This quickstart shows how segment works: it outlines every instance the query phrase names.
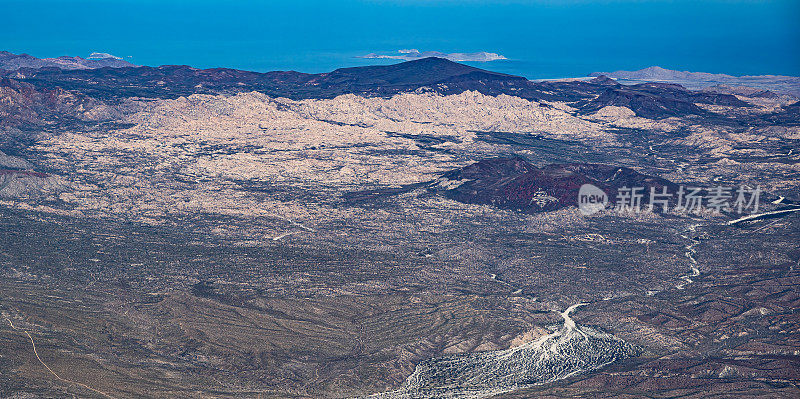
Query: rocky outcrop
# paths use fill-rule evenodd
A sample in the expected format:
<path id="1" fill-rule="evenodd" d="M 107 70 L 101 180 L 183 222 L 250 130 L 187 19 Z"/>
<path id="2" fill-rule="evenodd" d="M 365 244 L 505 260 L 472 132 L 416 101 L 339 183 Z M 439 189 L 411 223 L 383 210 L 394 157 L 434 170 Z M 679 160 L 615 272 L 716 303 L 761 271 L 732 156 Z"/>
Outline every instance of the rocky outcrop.
<path id="1" fill-rule="evenodd" d="M 560 380 L 575 375 L 601 368 L 616 361 L 636 356 L 641 350 L 613 336 L 588 328 L 577 326 L 568 314 L 578 305 L 570 307 L 563 313 L 564 325 L 558 330 L 537 340 L 507 350 L 471 353 L 432 359 L 419 364 L 400 390 L 369 396 L 375 399 L 445 398 L 480 398 L 489 397 L 512 390 Z"/>

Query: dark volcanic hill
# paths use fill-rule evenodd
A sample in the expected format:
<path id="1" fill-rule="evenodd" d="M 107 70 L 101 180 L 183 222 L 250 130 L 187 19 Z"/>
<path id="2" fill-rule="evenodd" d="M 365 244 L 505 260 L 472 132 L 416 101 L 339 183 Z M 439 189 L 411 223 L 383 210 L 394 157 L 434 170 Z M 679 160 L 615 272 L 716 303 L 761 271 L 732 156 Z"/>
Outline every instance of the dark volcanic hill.
<path id="1" fill-rule="evenodd" d="M 332 72 L 317 75 L 310 81 L 332 85 L 380 86 L 384 85 L 399 86 L 431 85 L 447 81 L 488 79 L 493 80 L 504 80 L 527 81 L 522 77 L 492 72 L 440 58 L 430 57 L 417 60 L 382 66 L 369 66 L 338 69 Z"/>
<path id="2" fill-rule="evenodd" d="M 429 87 L 436 88 L 461 92 L 469 89 L 477 81 L 487 87 L 503 86 L 509 83 L 524 84 L 528 82 L 525 78 L 516 76 L 492 72 L 439 58 L 430 57 L 386 66 L 368 66 L 337 69 L 329 73 L 297 75 L 299 79 L 292 81 L 293 85 L 266 87 L 267 92 L 281 93 L 289 97 L 298 98 L 333 97 L 343 94 L 353 93 L 382 96 L 415 90 L 421 87 Z M 277 77 L 275 71 L 264 75 L 277 78 L 272 83 L 286 82 L 285 75 Z"/>
<path id="3" fill-rule="evenodd" d="M 677 186 L 667 180 L 642 174 L 629 168 L 607 165 L 578 163 L 549 165 L 539 168 L 519 157 L 487 159 L 447 173 L 437 183 L 437 187 L 444 187 L 443 194 L 447 197 L 464 203 L 493 205 L 500 208 L 532 213 L 551 211 L 571 206 L 577 206 L 578 192 L 583 184 L 592 184 L 606 192 L 611 203 L 615 201 L 618 188 L 625 187 L 655 187 L 657 191 L 666 186 L 673 193 Z"/>

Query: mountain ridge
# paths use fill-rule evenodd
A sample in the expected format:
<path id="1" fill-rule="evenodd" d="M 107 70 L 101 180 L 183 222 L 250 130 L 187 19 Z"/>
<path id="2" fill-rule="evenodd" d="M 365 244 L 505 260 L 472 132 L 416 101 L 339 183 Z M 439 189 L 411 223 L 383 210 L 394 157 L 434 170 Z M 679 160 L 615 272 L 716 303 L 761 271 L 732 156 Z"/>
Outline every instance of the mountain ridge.
<path id="1" fill-rule="evenodd" d="M 21 54 L 16 54 L 6 51 L 0 51 L 0 69 L 11 70 L 18 70 L 22 68 L 55 68 L 67 70 L 88 69 L 94 69 L 106 67 L 118 68 L 131 67 L 136 67 L 136 65 L 118 58 L 111 56 L 105 56 L 101 58 L 84 58 L 76 56 L 62 56 L 51 58 L 38 58 L 25 53 Z"/>
<path id="2" fill-rule="evenodd" d="M 466 91 L 474 91 L 490 96 L 508 95 L 539 102 L 563 102 L 572 104 L 583 113 L 591 113 L 609 105 L 629 107 L 637 116 L 653 119 L 687 115 L 709 115 L 706 111 L 695 103 L 744 107 L 749 105 L 730 94 L 690 91 L 681 86 L 651 83 L 636 85 L 620 85 L 608 78 L 598 78 L 588 81 L 530 81 L 524 77 L 489 71 L 440 58 L 430 57 L 388 65 L 366 66 L 336 69 L 330 72 L 314 74 L 290 71 L 255 72 L 224 68 L 200 69 L 183 65 L 145 66 L 116 68 L 106 67 L 94 69 L 27 68 L 6 72 L 0 72 L 0 76 L 30 84 L 42 92 L 58 88 L 79 93 L 103 101 L 116 102 L 123 98 L 176 98 L 193 94 L 230 94 L 255 91 L 274 97 L 283 97 L 295 100 L 333 98 L 347 93 L 370 97 L 388 97 L 401 93 L 423 89 L 443 95 L 459 94 Z"/>
<path id="3" fill-rule="evenodd" d="M 800 77 L 781 75 L 750 75 L 738 76 L 701 72 L 695 72 L 672 70 L 656 66 L 646 68 L 634 71 L 594 72 L 587 76 L 596 77 L 604 76 L 616 79 L 637 82 L 655 81 L 677 83 L 691 89 L 700 89 L 721 84 L 733 86 L 748 86 L 763 90 L 769 90 L 779 93 L 800 96 Z"/>
<path id="4" fill-rule="evenodd" d="M 705 79 L 710 80 L 729 79 L 766 78 L 779 78 L 800 79 L 800 77 L 787 75 L 775 75 L 771 74 L 759 75 L 743 75 L 739 76 L 717 73 L 699 72 L 683 71 L 667 69 L 659 66 L 652 66 L 638 70 L 632 71 L 620 70 L 612 72 L 592 72 L 587 76 L 594 77 L 598 77 L 604 75 L 609 77 L 627 79 L 683 79 L 687 80 L 694 79 Z"/>

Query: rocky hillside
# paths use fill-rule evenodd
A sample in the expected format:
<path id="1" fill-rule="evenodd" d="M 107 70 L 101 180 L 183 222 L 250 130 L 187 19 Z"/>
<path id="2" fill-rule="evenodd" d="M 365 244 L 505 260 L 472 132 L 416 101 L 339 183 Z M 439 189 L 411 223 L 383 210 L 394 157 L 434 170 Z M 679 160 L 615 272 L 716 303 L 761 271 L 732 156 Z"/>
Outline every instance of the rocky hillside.
<path id="1" fill-rule="evenodd" d="M 100 122 L 117 118 L 123 113 L 119 108 L 108 106 L 102 101 L 79 92 L 67 90 L 60 87 L 40 88 L 29 83 L 7 78 L 0 78 L 0 129 L 9 134 L 23 134 L 19 132 L 28 132 L 35 135 L 43 131 L 51 131 L 58 129 L 74 128 L 84 125 L 94 125 Z M 5 141 L 6 137 L 0 134 L 0 142 Z"/>

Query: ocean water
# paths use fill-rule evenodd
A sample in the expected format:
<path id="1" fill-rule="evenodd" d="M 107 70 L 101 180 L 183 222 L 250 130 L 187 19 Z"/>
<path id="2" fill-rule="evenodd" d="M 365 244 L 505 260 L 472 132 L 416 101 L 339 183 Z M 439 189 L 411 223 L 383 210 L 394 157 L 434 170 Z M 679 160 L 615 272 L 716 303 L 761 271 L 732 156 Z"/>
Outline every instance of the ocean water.
<path id="1" fill-rule="evenodd" d="M 408 48 L 447 52 L 493 52 L 508 56 L 509 60 L 469 64 L 495 71 L 519 75 L 533 79 L 583 76 L 594 71 L 633 70 L 655 65 L 672 69 L 734 74 L 800 74 L 800 1 L 641 1 L 611 0 L 592 2 L 578 0 L 554 1 L 489 0 L 365 1 L 241 1 L 234 4 L 204 0 L 108 0 L 40 1 L 2 0 L 4 23 L 0 25 L 0 49 L 42 57 L 65 55 L 86 56 L 93 51 L 112 53 L 140 65 L 185 64 L 203 68 L 226 67 L 258 71 L 287 70 L 323 72 L 342 67 L 389 63 L 397 61 L 356 58 L 370 52 L 389 53 Z"/>

